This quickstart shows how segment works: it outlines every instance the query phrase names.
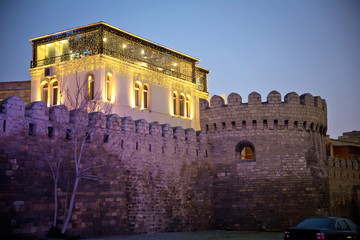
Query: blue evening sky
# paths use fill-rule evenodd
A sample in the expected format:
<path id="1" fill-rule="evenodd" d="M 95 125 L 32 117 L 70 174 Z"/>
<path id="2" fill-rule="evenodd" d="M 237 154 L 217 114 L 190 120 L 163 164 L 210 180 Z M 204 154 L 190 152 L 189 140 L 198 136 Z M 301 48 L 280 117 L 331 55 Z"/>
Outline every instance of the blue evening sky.
<path id="1" fill-rule="evenodd" d="M 328 134 L 335 139 L 345 131 L 360 130 L 360 0 L 220 0 L 216 1 L 208 0 L 120 0 L 116 1 L 100 0 L 43 1 L 39 0 L 1 0 L 0 5 L 0 81 L 17 81 L 30 80 L 29 68 L 32 50 L 28 39 L 96 22 L 102 21 L 127 31 L 184 53 L 201 59 L 200 66 L 210 70 L 210 95 L 235 92 L 242 96 L 243 102 L 247 102 L 248 95 L 255 90 L 262 95 L 262 101 L 266 101 L 267 94 L 273 90 L 280 92 L 283 98 L 288 92 L 294 91 L 300 94 L 309 93 L 326 99 L 328 107 Z"/>

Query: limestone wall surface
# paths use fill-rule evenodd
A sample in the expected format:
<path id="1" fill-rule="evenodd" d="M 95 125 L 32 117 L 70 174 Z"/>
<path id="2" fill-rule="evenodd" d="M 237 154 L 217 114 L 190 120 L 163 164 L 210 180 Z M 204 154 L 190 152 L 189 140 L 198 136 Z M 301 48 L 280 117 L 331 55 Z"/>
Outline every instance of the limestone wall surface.
<path id="1" fill-rule="evenodd" d="M 325 146 L 325 136 L 327 125 L 326 102 L 319 97 L 312 97 L 309 93 L 299 97 L 296 93 L 288 93 L 282 103 L 280 93 L 273 91 L 267 97 L 267 102 L 261 102 L 261 96 L 254 92 L 249 95 L 248 103 L 242 103 L 242 98 L 237 94 L 233 93 L 228 96 L 227 106 L 221 97 L 215 96 L 211 97 L 210 104 L 203 100 L 201 111 L 201 129 L 207 133 L 209 143 L 212 149 L 213 168 L 215 173 L 214 186 L 215 216 L 217 227 L 235 229 L 268 229 L 279 230 L 295 223 L 305 217 L 317 215 L 328 215 L 330 206 L 327 165 Z M 249 159 L 242 159 L 238 150 L 242 145 L 251 147 L 253 151 L 253 157 Z"/>
<path id="2" fill-rule="evenodd" d="M 260 95 L 254 92 L 249 95 L 248 103 L 243 103 L 241 97 L 234 93 L 229 95 L 227 104 L 218 96 L 211 97 L 210 103 L 204 100 L 200 102 L 201 132 L 153 122 L 110 114 L 69 111 L 65 106 L 56 106 L 49 108 L 42 102 L 34 102 L 26 105 L 16 96 L 0 102 L 0 169 L 2 205 L 0 209 L 2 232 L 10 234 L 44 234 L 52 224 L 53 196 L 53 185 L 46 160 L 45 153 L 53 159 L 60 155 L 65 161 L 58 188 L 60 206 L 58 220 L 61 225 L 74 178 L 72 172 L 74 153 L 74 132 L 78 126 L 92 127 L 85 144 L 84 159 L 91 159 L 99 154 L 104 154 L 99 168 L 92 173 L 105 175 L 99 182 L 84 179 L 80 183 L 74 211 L 70 223 L 70 231 L 87 236 L 121 233 L 144 233 L 214 229 L 259 230 L 281 230 L 308 216 L 336 214 L 347 206 L 339 189 L 346 185 L 344 180 L 359 173 L 357 168 L 340 173 L 337 168 L 331 169 L 326 154 L 325 143 L 327 124 L 326 100 L 308 94 L 300 95 L 293 93 L 287 94 L 282 102 L 280 93 L 273 91 L 267 97 L 267 102 L 262 102 Z M 251 149 L 252 154 L 244 156 L 242 151 L 245 147 Z"/>
<path id="3" fill-rule="evenodd" d="M 25 103 L 30 103 L 31 83 L 31 81 L 17 81 L 13 82 L 0 82 L 0 101 L 7 98 L 15 95 L 20 97 Z"/>
<path id="4" fill-rule="evenodd" d="M 89 122 L 81 123 L 96 126 L 85 145 L 84 158 L 90 158 L 104 151 L 104 146 L 110 145 L 115 150 L 104 155 L 104 161 L 107 166 L 98 170 L 110 173 L 102 181 L 93 181 L 84 178 L 80 183 L 74 211 L 70 224 L 70 231 L 84 235 L 93 234 L 102 235 L 120 233 L 144 233 L 201 229 L 211 228 L 213 220 L 212 199 L 212 175 L 210 167 L 207 142 L 205 134 L 189 129 L 176 128 L 167 124 L 161 125 L 156 122 L 148 123 L 144 120 L 135 121 L 128 117 L 120 117 L 116 115 L 105 115 L 101 113 L 91 113 L 86 118 Z M 65 160 L 63 168 L 71 171 L 64 171 L 57 190 L 59 194 L 59 224 L 63 222 L 63 214 L 73 181 L 71 170 L 74 149 L 73 142 L 67 135 L 66 129 L 74 130 L 75 119 L 73 111 L 69 111 L 63 106 L 56 106 L 49 108 L 42 102 L 34 102 L 26 106 L 18 97 L 12 97 L 1 102 L 0 125 L 0 157 L 2 206 L 1 211 L 2 230 L 11 234 L 45 233 L 52 224 L 53 194 L 52 180 L 48 177 L 49 168 L 45 160 L 44 152 L 50 155 L 60 146 L 62 156 Z"/>
<path id="5" fill-rule="evenodd" d="M 335 216 L 341 216 L 346 217 L 358 222 L 360 221 L 360 175 L 359 168 L 360 164 L 359 160 L 355 159 L 344 159 L 332 157 L 328 157 L 329 167 L 329 180 L 331 203 L 331 214 Z"/>

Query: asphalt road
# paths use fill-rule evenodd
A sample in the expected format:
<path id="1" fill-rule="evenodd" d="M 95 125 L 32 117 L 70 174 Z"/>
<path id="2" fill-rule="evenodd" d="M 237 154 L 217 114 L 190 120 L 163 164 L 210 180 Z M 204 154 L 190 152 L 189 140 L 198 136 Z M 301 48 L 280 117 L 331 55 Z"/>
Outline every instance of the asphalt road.
<path id="1" fill-rule="evenodd" d="M 171 233 L 167 233 L 151 234 L 141 235 L 123 236 L 102 238 L 86 239 L 89 240 L 134 240 L 283 240 L 283 233 L 273 232 L 257 232 L 235 231 L 206 231 L 202 232 L 193 232 Z"/>

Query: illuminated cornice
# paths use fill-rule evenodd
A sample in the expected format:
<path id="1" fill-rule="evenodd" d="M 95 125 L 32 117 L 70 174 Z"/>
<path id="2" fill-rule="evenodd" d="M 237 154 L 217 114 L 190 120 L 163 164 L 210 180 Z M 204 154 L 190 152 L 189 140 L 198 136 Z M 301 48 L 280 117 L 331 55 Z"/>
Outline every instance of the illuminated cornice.
<path id="1" fill-rule="evenodd" d="M 139 42 L 144 45 L 146 45 L 154 49 L 159 50 L 166 53 L 190 60 L 191 61 L 197 63 L 200 61 L 199 59 L 164 46 L 155 42 L 146 39 L 131 33 L 123 30 L 101 21 L 96 23 L 91 24 L 62 31 L 46 35 L 34 38 L 29 40 L 32 45 L 36 42 L 44 43 L 49 42 L 56 40 L 66 39 L 70 35 L 83 32 L 89 29 L 94 29 L 104 27 L 112 30 L 116 32 L 116 33 L 134 41 Z"/>

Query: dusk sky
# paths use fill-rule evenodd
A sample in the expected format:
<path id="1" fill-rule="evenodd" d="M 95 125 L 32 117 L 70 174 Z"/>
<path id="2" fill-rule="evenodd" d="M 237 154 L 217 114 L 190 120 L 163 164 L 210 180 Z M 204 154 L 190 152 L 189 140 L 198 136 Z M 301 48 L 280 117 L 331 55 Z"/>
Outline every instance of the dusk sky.
<path id="1" fill-rule="evenodd" d="M 101 21 L 178 51 L 200 59 L 200 66 L 211 70 L 209 87 L 210 95 L 235 92 L 241 95 L 244 103 L 248 101 L 248 95 L 255 90 L 262 95 L 262 101 L 266 101 L 267 94 L 273 90 L 280 92 L 283 98 L 288 93 L 294 91 L 300 94 L 307 93 L 325 98 L 328 108 L 328 134 L 335 139 L 345 131 L 360 130 L 360 0 L 222 0 L 215 1 L 207 0 L 162 0 L 112 1 L 108 0 L 36 1 L 1 0 L 0 5 L 0 51 L 1 57 L 0 70 L 0 81 L 19 81 L 30 80 L 29 70 L 32 49 L 28 39 Z"/>

